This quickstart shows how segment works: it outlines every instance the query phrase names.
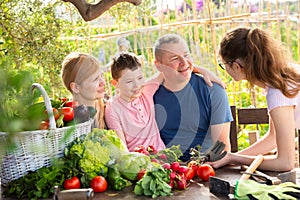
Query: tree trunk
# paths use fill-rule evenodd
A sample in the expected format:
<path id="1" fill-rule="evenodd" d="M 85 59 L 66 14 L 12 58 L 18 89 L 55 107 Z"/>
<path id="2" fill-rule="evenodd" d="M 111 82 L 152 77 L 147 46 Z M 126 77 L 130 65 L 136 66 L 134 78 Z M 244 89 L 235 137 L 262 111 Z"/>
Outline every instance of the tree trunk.
<path id="1" fill-rule="evenodd" d="M 72 3 L 77 9 L 82 17 L 85 21 L 90 21 L 95 19 L 102 15 L 104 12 L 108 10 L 113 6 L 119 3 L 123 2 L 127 2 L 137 6 L 141 4 L 142 0 L 101 0 L 96 4 L 91 4 L 86 2 L 86 0 L 63 0 L 63 1 Z"/>

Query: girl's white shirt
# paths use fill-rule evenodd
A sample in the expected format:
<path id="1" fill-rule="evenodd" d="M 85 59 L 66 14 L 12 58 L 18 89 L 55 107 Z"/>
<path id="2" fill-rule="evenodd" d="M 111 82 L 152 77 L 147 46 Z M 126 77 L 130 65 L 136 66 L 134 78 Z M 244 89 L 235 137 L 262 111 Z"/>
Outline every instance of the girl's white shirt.
<path id="1" fill-rule="evenodd" d="M 279 89 L 276 89 L 271 87 L 267 87 L 266 90 L 267 94 L 266 96 L 268 108 L 269 113 L 272 109 L 279 107 L 286 106 L 294 106 L 294 112 L 295 124 L 297 129 L 300 129 L 300 91 L 295 97 L 291 98 L 286 97 Z M 299 72 L 300 74 L 300 65 L 295 65 Z"/>

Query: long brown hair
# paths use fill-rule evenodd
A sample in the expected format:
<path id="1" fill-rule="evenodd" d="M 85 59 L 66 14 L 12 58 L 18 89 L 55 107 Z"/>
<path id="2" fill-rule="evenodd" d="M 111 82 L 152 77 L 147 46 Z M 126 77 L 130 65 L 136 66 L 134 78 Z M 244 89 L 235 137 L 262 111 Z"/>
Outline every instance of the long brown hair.
<path id="1" fill-rule="evenodd" d="M 70 85 L 73 81 L 74 82 L 80 85 L 80 84 L 92 74 L 98 71 L 100 67 L 100 61 L 99 61 L 93 56 L 89 54 L 73 52 L 66 56 L 62 64 L 62 80 L 66 88 L 72 93 L 73 93 L 72 88 L 71 90 Z M 96 123 L 98 128 L 105 128 L 104 115 L 104 104 L 102 99 L 100 99 L 95 103 L 97 103 L 96 107 L 101 110 L 98 111 L 98 115 L 94 118 L 99 120 Z"/>
<path id="2" fill-rule="evenodd" d="M 296 70 L 289 62 L 287 51 L 279 40 L 277 40 L 268 32 L 259 28 L 244 28 L 239 27 L 227 32 L 220 44 L 220 49 L 219 53 L 225 62 L 232 62 L 238 59 L 244 60 L 245 66 L 243 66 L 246 78 L 252 86 L 255 81 L 259 81 L 279 90 L 286 96 L 290 98 L 296 96 L 300 89 L 300 74 Z"/>

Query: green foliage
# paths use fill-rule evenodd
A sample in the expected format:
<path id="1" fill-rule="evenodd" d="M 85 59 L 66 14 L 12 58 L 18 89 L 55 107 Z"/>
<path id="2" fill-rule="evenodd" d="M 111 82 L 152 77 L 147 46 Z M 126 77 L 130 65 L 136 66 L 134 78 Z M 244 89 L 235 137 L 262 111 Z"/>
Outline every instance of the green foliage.
<path id="1" fill-rule="evenodd" d="M 160 165 L 153 165 L 153 167 L 152 168 L 147 170 L 146 174 L 137 182 L 134 188 L 134 193 L 137 195 L 143 195 L 148 196 L 154 198 L 161 196 L 169 196 L 173 194 L 172 191 L 172 187 L 168 184 L 170 180 L 170 175 L 171 171 L 164 168 Z"/>
<path id="2" fill-rule="evenodd" d="M 31 93 L 30 89 L 33 78 L 30 72 L 21 70 L 17 72 L 10 70 L 0 69 L 0 89 L 1 93 L 0 98 L 0 115 L 2 116 L 0 119 L 0 131 L 11 132 L 23 130 L 27 126 L 28 122 L 22 121 L 22 114 L 26 116 L 24 105 L 30 105 L 35 97 Z"/>
<path id="3" fill-rule="evenodd" d="M 14 1 L 4 0 L 0 5 L 0 15 L 1 21 L 0 32 L 0 36 L 3 40 L 1 48 L 4 53 L 0 54 L 0 62 L 11 60 L 10 64 L 6 63 L 2 63 L 5 68 L 10 68 L 16 70 L 27 70 L 31 72 L 36 81 L 42 84 L 50 91 L 54 89 L 60 89 L 61 81 L 59 76 L 61 68 L 61 63 L 63 58 L 70 50 L 68 46 L 62 45 L 61 41 L 57 39 L 59 35 L 68 25 L 55 17 L 54 7 L 49 4 L 43 4 L 43 1 L 36 0 L 30 1 Z"/>
<path id="4" fill-rule="evenodd" d="M 54 165 L 50 167 L 43 167 L 39 169 L 35 172 L 30 172 L 26 175 L 18 179 L 11 182 L 7 185 L 7 189 L 3 192 L 7 196 L 14 196 L 20 199 L 29 198 L 33 200 L 39 199 L 43 199 L 53 195 L 54 187 L 58 185 L 63 185 L 63 181 L 65 180 L 66 175 L 69 171 L 67 167 L 62 167 L 67 165 Z"/>

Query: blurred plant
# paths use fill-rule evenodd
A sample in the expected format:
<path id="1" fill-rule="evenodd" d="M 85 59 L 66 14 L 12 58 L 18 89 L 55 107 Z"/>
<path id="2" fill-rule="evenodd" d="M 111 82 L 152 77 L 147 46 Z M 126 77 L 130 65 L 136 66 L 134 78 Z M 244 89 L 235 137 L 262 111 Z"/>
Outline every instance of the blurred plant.
<path id="1" fill-rule="evenodd" d="M 69 50 L 69 46 L 61 45 L 61 41 L 57 39 L 63 29 L 68 27 L 67 24 L 55 17 L 54 6 L 48 4 L 44 4 L 43 1 L 37 0 L 28 1 L 26 0 L 3 0 L 0 4 L 0 39 L 2 39 L 0 60 L 11 60 L 10 66 L 6 65 L 2 67 L 8 67 L 15 70 L 27 70 L 31 72 L 36 81 L 43 84 L 48 90 L 53 91 L 61 86 L 62 86 L 60 78 L 57 75 L 60 74 L 61 64 L 63 58 Z"/>

